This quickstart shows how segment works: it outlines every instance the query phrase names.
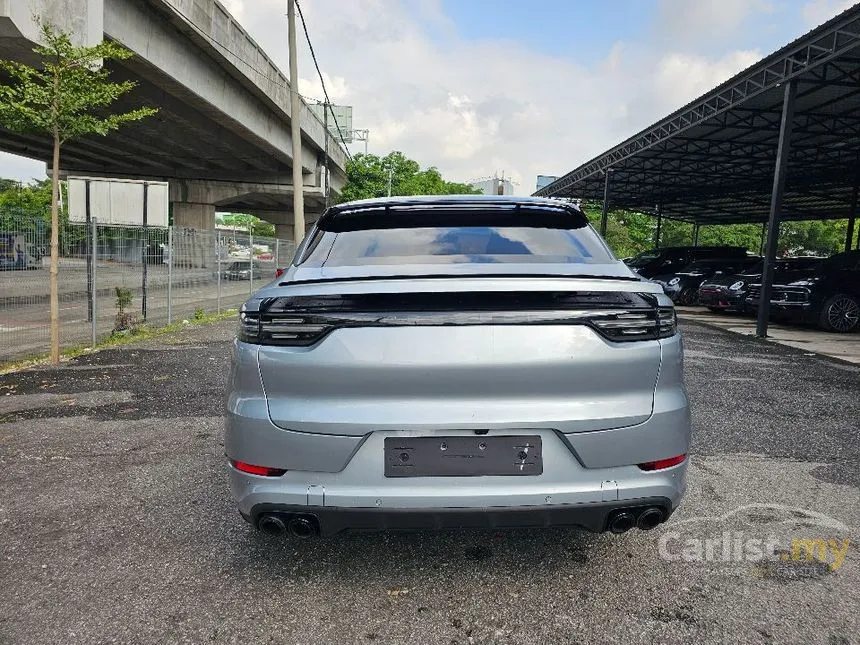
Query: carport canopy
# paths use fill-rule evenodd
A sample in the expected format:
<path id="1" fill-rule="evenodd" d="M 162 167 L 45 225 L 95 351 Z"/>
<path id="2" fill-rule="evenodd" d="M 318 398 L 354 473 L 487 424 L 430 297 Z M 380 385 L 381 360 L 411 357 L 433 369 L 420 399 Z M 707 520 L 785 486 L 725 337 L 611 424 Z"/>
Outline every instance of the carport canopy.
<path id="1" fill-rule="evenodd" d="M 853 239 L 860 175 L 860 5 L 855 5 L 650 127 L 568 173 L 534 193 L 539 196 L 604 201 L 604 223 L 607 208 L 622 208 L 646 212 L 698 224 L 769 223 L 766 261 L 758 334 L 764 337 L 779 220 L 849 219 L 848 241 Z"/>

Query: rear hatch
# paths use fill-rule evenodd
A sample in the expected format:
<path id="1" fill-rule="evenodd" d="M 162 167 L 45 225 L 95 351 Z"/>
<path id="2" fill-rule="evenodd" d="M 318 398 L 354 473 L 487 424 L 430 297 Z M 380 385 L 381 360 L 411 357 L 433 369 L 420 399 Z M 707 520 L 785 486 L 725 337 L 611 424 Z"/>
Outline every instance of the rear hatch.
<path id="1" fill-rule="evenodd" d="M 498 279 L 482 278 L 449 280 L 439 278 L 410 281 L 407 293 L 399 281 L 327 282 L 288 290 L 262 318 L 265 329 L 291 336 L 309 330 L 296 346 L 261 345 L 257 353 L 271 420 L 281 428 L 333 434 L 362 434 L 375 429 L 517 427 L 550 427 L 566 432 L 613 428 L 640 423 L 650 418 L 661 357 L 660 344 L 650 332 L 656 324 L 653 301 L 628 289 L 645 285 L 606 281 L 544 278 Z M 647 338 L 616 336 L 621 333 L 638 334 L 644 328 Z"/>
<path id="2" fill-rule="evenodd" d="M 613 256 L 581 216 L 559 222 L 518 211 L 519 220 L 465 222 L 433 212 L 433 227 L 420 212 L 398 213 L 396 222 L 352 218 L 349 226 L 320 222 L 282 282 L 260 291 L 246 306 L 242 321 L 251 342 L 257 342 L 259 366 L 272 422 L 280 428 L 326 434 L 361 435 L 377 430 L 415 430 L 505 428 L 550 428 L 565 432 L 600 430 L 642 423 L 650 417 L 661 358 L 660 337 L 674 332 L 674 315 L 658 285 L 640 280 Z"/>

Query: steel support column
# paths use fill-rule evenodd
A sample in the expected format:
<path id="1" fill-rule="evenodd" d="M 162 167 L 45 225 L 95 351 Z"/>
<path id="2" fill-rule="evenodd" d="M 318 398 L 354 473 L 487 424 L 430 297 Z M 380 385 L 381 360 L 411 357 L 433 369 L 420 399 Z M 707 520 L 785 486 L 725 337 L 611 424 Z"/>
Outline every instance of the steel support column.
<path id="1" fill-rule="evenodd" d="M 852 192 L 850 210 L 848 221 L 847 231 L 845 243 L 845 251 L 851 251 L 855 228 L 858 202 L 858 180 L 856 177 Z"/>
<path id="2" fill-rule="evenodd" d="M 756 330 L 756 335 L 760 338 L 767 337 L 770 308 L 770 299 L 779 231 L 786 172 L 790 151 L 797 81 L 793 79 L 785 84 L 781 121 L 774 174 L 767 233 L 767 238 Z"/>
<path id="3" fill-rule="evenodd" d="M 698 247 L 699 241 L 699 233 L 700 227 L 699 223 L 695 223 L 694 225 L 693 234 L 693 245 L 694 247 Z"/>
<path id="4" fill-rule="evenodd" d="M 656 249 L 660 248 L 661 237 L 662 219 L 662 203 L 657 208 L 657 225 L 655 234 L 654 245 Z"/>
<path id="5" fill-rule="evenodd" d="M 605 170 L 605 176 L 604 193 L 600 226 L 600 235 L 605 238 L 607 228 L 608 208 L 609 191 L 610 183 L 610 174 L 612 171 L 610 167 Z"/>

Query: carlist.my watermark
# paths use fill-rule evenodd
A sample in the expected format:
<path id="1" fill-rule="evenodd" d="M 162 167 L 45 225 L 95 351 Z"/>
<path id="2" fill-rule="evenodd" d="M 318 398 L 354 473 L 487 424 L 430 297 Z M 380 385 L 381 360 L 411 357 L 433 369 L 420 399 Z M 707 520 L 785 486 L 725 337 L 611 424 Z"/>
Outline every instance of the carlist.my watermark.
<path id="1" fill-rule="evenodd" d="M 773 504 L 751 504 L 740 507 L 720 516 L 688 518 L 669 524 L 658 540 L 659 556 L 667 561 L 718 565 L 728 567 L 766 564 L 791 566 L 795 572 L 804 573 L 798 568 L 808 564 L 813 572 L 836 572 L 844 565 L 851 545 L 848 526 L 838 520 L 812 510 Z M 742 528 L 726 528 L 727 524 L 741 524 Z"/>

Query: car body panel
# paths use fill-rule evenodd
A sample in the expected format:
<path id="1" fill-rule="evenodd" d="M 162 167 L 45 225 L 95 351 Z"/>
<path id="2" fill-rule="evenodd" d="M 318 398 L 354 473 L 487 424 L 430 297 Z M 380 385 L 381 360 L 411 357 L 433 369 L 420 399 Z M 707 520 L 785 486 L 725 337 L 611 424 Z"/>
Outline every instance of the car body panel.
<path id="1" fill-rule="evenodd" d="M 678 333 L 637 337 L 643 320 L 652 320 L 656 331 L 672 303 L 657 284 L 639 278 L 615 258 L 591 228 L 581 224 L 589 259 L 562 263 L 501 258 L 488 262 L 460 258 L 436 263 L 375 262 L 325 267 L 325 258 L 302 265 L 304 241 L 287 273 L 254 294 L 243 308 L 240 336 L 233 346 L 224 449 L 230 460 L 287 472 L 271 477 L 230 468 L 231 489 L 243 516 L 255 522 L 263 513 L 311 514 L 325 531 L 369 523 L 389 527 L 386 511 L 420 517 L 434 525 L 493 517 L 503 524 L 542 525 L 559 521 L 605 531 L 609 515 L 625 505 L 658 505 L 664 518 L 677 506 L 685 490 L 686 462 L 651 472 L 637 466 L 689 452 L 690 418 L 683 378 L 682 342 Z M 385 475 L 385 439 L 438 438 L 487 436 L 536 436 L 542 440 L 542 469 L 537 474 L 394 477 Z M 512 204 L 583 216 L 572 207 L 545 200 L 475 199 L 461 203 L 507 208 Z M 412 202 L 378 200 L 381 208 Z M 638 309 L 618 309 L 618 302 L 637 303 Z"/>

